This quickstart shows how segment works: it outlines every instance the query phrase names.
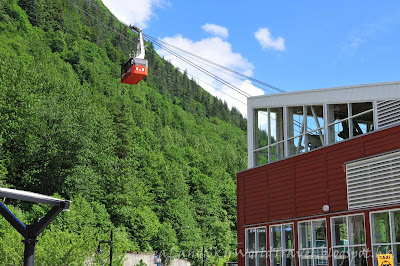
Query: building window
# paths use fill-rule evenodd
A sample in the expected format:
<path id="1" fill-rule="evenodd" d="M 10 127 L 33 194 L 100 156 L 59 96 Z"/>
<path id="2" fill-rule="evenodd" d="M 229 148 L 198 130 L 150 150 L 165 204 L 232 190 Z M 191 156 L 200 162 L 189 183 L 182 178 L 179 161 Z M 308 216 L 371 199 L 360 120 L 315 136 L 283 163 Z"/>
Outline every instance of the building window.
<path id="1" fill-rule="evenodd" d="M 377 266 L 377 254 L 393 254 L 394 261 L 394 265 L 398 265 L 400 261 L 400 210 L 389 211 L 377 212 L 371 213 L 371 236 L 372 240 L 373 256 L 374 266 Z"/>
<path id="2" fill-rule="evenodd" d="M 284 224 L 278 225 L 270 226 L 270 252 L 271 256 L 270 261 L 270 266 L 295 266 L 294 237 L 294 228 L 293 224 Z"/>
<path id="3" fill-rule="evenodd" d="M 323 220 L 317 220 L 302 222 L 298 222 L 299 246 L 299 256 L 300 266 L 311 266 L 328 265 L 328 258 L 326 222 L 324 218 Z"/>
<path id="4" fill-rule="evenodd" d="M 329 144 L 330 144 L 360 135 L 374 130 L 373 125 L 373 106 L 372 102 L 363 102 L 359 103 L 355 103 L 333 104 L 328 105 L 328 126 Z"/>
<path id="5" fill-rule="evenodd" d="M 267 261 L 266 242 L 266 227 L 260 227 L 256 228 L 246 229 L 246 266 L 265 266 Z"/>
<path id="6" fill-rule="evenodd" d="M 287 108 L 288 142 L 288 154 L 289 156 L 298 154 L 309 151 L 324 145 L 324 126 L 323 105 L 311 105 L 309 106 L 292 106 Z"/>
<path id="7" fill-rule="evenodd" d="M 353 215 L 349 216 L 335 217 L 331 218 L 332 236 L 333 261 L 333 265 L 336 266 L 346 265 L 353 266 L 363 266 L 367 265 L 366 255 L 365 236 L 364 215 L 363 214 L 359 215 Z"/>
<path id="8" fill-rule="evenodd" d="M 260 165 L 278 160 L 284 158 L 284 150 L 283 111 L 283 107 L 279 107 L 275 108 L 271 108 L 261 109 L 255 110 L 255 123 L 254 146 L 254 150 L 255 164 Z"/>

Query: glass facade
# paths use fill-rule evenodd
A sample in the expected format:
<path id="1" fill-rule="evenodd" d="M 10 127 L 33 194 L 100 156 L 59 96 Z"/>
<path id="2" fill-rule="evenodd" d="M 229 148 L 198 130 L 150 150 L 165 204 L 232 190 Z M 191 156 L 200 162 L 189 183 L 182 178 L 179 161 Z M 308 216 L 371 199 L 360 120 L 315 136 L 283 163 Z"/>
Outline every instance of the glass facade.
<path id="1" fill-rule="evenodd" d="M 301 222 L 298 223 L 299 253 L 299 258 L 300 266 L 311 266 L 328 265 L 328 256 L 327 233 L 326 222 L 324 218 L 323 220 L 316 220 Z"/>
<path id="2" fill-rule="evenodd" d="M 323 104 L 290 106 L 256 109 L 254 113 L 254 137 L 253 146 L 254 166 L 256 166 L 279 160 L 283 158 L 307 152 L 320 147 L 338 142 L 364 134 L 374 130 L 374 123 L 373 102 L 356 102 L 354 103 L 347 103 Z"/>
<path id="3" fill-rule="evenodd" d="M 266 240 L 267 242 L 266 233 L 266 227 L 260 227 L 256 228 L 246 229 L 246 265 L 251 266 L 267 266 L 267 255 Z"/>
<path id="4" fill-rule="evenodd" d="M 284 224 L 278 225 L 270 226 L 270 266 L 294 266 L 295 262 L 294 229 L 294 224 Z"/>
<path id="5" fill-rule="evenodd" d="M 378 266 L 377 259 L 377 254 L 393 254 L 394 265 L 399 265 L 400 261 L 400 210 L 392 210 L 388 211 L 375 212 L 371 213 L 371 238 L 373 253 L 373 260 L 374 266 Z"/>
<path id="6" fill-rule="evenodd" d="M 344 216 L 331 218 L 331 224 L 333 264 L 335 266 L 345 265 L 358 266 L 362 266 L 367 265 L 366 256 L 366 250 L 364 218 L 363 213 L 358 215 Z"/>

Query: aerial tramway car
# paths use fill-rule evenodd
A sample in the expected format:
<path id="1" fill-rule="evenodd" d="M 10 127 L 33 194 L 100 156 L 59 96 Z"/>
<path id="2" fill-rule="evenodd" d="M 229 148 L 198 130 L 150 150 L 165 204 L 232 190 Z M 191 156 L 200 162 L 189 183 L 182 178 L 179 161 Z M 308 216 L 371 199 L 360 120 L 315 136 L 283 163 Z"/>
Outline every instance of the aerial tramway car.
<path id="1" fill-rule="evenodd" d="M 138 32 L 139 36 L 138 41 L 137 50 L 134 57 L 132 57 L 122 66 L 121 71 L 121 82 L 128 84 L 136 84 L 148 75 L 148 62 L 145 58 L 144 60 L 145 54 L 144 42 L 143 40 L 142 31 L 139 27 L 131 26 L 131 30 L 132 29 Z"/>

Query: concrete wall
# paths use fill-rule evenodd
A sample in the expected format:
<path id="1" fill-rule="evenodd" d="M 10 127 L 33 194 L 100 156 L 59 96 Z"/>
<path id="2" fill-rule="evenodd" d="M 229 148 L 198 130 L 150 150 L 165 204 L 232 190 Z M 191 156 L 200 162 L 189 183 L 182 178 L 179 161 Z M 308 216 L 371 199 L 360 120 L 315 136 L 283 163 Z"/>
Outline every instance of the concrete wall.
<path id="1" fill-rule="evenodd" d="M 125 256 L 126 259 L 124 263 L 124 266 L 134 266 L 140 263 L 140 259 L 141 260 L 149 266 L 157 266 L 154 262 L 154 254 L 150 253 L 143 253 L 133 252 L 131 253 L 127 253 Z M 176 259 L 172 262 L 171 266 L 189 266 L 191 265 L 189 261 L 182 259 Z"/>

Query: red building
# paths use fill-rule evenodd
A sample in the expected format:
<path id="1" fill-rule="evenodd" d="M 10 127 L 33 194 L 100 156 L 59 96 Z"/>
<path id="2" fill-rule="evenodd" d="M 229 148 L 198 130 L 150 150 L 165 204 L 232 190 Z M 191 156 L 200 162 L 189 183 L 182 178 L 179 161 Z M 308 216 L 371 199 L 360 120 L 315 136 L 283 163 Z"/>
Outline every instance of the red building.
<path id="1" fill-rule="evenodd" d="M 238 262 L 240 266 L 295 266 L 311 266 L 324 265 L 335 266 L 360 265 L 378 266 L 377 254 L 393 254 L 395 266 L 400 264 L 400 82 L 392 82 L 270 95 L 248 98 L 248 170 L 237 173 Z"/>

